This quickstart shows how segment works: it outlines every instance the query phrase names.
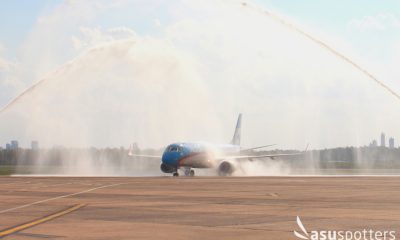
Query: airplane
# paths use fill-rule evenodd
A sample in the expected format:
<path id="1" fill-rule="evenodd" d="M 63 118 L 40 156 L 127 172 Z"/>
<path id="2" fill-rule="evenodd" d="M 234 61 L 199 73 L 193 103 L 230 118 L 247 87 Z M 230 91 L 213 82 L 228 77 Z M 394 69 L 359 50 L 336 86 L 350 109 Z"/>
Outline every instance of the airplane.
<path id="1" fill-rule="evenodd" d="M 179 142 L 168 145 L 161 156 L 147 155 L 140 155 L 132 153 L 132 147 L 129 151 L 128 155 L 132 157 L 153 158 L 161 159 L 161 164 L 160 168 L 163 173 L 171 173 L 175 177 L 179 176 L 178 170 L 183 168 L 185 176 L 194 176 L 195 174 L 193 168 L 212 168 L 216 169 L 219 176 L 230 176 L 237 170 L 240 162 L 243 161 L 252 161 L 255 159 L 275 159 L 276 157 L 302 155 L 307 149 L 302 153 L 278 154 L 254 155 L 244 155 L 242 154 L 253 150 L 273 146 L 276 144 L 273 144 L 250 148 L 242 149 L 240 144 L 241 140 L 241 136 L 242 114 L 239 114 L 236 125 L 235 131 L 232 139 L 229 144 L 212 144 L 204 142 Z"/>

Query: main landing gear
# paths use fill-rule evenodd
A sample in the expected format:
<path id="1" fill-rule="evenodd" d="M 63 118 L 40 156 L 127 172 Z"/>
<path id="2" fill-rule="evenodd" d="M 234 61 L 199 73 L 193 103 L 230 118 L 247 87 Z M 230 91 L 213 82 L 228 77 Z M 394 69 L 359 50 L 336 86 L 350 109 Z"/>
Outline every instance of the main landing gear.
<path id="1" fill-rule="evenodd" d="M 184 171 L 184 175 L 187 177 L 193 177 L 195 174 L 194 170 L 189 168 L 185 168 Z M 174 177 L 178 177 L 179 175 L 179 173 L 178 172 L 174 172 L 173 175 Z"/>
<path id="2" fill-rule="evenodd" d="M 189 177 L 193 177 L 195 174 L 194 170 L 190 168 L 185 168 L 184 171 L 185 176 Z"/>

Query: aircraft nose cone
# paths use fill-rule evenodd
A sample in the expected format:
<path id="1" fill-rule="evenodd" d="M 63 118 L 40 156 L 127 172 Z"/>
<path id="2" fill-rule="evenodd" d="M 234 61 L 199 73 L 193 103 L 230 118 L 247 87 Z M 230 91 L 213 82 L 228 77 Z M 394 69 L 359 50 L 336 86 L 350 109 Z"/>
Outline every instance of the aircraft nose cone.
<path id="1" fill-rule="evenodd" d="M 172 166 L 177 166 L 179 159 L 179 154 L 178 154 L 167 152 L 168 153 L 164 153 L 162 157 L 162 163 Z"/>

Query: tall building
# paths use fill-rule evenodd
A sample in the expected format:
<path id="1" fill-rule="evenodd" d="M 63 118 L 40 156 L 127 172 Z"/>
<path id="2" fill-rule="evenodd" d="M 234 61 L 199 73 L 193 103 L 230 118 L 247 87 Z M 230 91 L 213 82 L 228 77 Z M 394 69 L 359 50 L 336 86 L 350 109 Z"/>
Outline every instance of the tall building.
<path id="1" fill-rule="evenodd" d="M 386 147 L 385 139 L 385 135 L 383 132 L 381 135 L 381 147 Z"/>
<path id="2" fill-rule="evenodd" d="M 18 149 L 19 145 L 18 141 L 16 140 L 12 140 L 11 143 L 11 149 L 14 150 Z"/>
<path id="3" fill-rule="evenodd" d="M 377 146 L 377 141 L 375 140 L 373 140 L 370 144 L 369 146 L 372 147 L 377 147 L 378 145 Z"/>
<path id="4" fill-rule="evenodd" d="M 39 142 L 37 141 L 32 141 L 31 144 L 31 149 L 34 150 L 38 150 L 39 148 Z"/>
<path id="5" fill-rule="evenodd" d="M 389 148 L 392 148 L 393 150 L 394 146 L 394 138 L 392 137 L 390 138 L 389 139 Z"/>
<path id="6" fill-rule="evenodd" d="M 6 150 L 11 150 L 11 145 L 8 143 L 6 143 Z"/>

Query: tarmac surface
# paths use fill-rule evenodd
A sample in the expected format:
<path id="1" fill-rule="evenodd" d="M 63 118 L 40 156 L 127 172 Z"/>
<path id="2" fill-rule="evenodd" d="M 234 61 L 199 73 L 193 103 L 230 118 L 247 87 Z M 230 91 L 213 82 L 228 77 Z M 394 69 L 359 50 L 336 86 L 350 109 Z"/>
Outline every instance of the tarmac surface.
<path id="1" fill-rule="evenodd" d="M 360 230 L 364 229 L 395 230 L 397 239 L 400 237 L 400 177 L 244 177 L 222 178 L 214 177 L 174 178 L 170 177 L 140 178 L 54 177 L 0 177 L 0 234 L 6 235 L 3 239 L 298 239 L 293 235 L 294 230 L 301 232 L 296 222 L 296 216 L 300 216 L 306 230 Z"/>

